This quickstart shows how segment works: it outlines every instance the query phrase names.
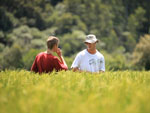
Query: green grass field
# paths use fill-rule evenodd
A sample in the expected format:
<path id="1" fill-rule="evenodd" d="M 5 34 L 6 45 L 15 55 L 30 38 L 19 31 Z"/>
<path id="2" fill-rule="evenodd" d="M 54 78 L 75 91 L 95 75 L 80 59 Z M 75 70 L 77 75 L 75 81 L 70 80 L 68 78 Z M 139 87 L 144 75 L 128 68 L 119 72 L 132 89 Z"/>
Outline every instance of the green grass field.
<path id="1" fill-rule="evenodd" d="M 20 71 L 8 71 L 0 72 L 0 113 L 150 113 L 150 72 L 127 71 L 119 72 L 121 71 L 115 72 L 107 72 L 99 74 L 81 73 L 75 73 L 70 71 L 64 72 L 64 71 L 57 73 L 54 72 L 50 74 L 43 74 L 42 76 L 26 71 L 22 70 Z"/>

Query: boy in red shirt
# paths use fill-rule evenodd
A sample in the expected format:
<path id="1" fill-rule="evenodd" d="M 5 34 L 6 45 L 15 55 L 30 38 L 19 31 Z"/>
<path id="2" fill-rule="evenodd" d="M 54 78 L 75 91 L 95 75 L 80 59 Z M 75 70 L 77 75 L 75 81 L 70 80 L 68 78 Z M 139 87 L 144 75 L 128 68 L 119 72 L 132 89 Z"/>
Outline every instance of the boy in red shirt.
<path id="1" fill-rule="evenodd" d="M 45 72 L 46 73 L 52 72 L 53 70 L 58 71 L 63 70 L 67 70 L 68 68 L 66 63 L 64 59 L 63 58 L 60 48 L 58 48 L 59 40 L 57 37 L 51 36 L 47 39 L 47 51 L 39 53 L 36 57 L 32 65 L 31 70 L 32 71 L 37 73 L 37 72 L 41 74 L 41 73 Z M 58 57 L 54 56 L 53 53 L 54 52 L 56 52 L 58 56 Z M 59 57 L 59 59 L 57 58 Z"/>

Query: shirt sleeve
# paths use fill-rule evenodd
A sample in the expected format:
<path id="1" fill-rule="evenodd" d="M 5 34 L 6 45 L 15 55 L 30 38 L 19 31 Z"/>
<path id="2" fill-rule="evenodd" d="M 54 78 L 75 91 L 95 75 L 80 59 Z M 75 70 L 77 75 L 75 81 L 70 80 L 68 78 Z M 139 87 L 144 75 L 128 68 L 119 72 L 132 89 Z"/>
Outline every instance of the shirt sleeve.
<path id="1" fill-rule="evenodd" d="M 80 53 L 79 55 L 78 53 L 74 60 L 71 66 L 71 68 L 75 68 L 78 67 L 79 69 L 81 57 Z"/>
<path id="2" fill-rule="evenodd" d="M 61 62 L 60 62 L 58 58 L 55 58 L 55 64 L 54 62 L 56 71 L 64 70 L 68 70 L 67 66 L 65 65 Z"/>

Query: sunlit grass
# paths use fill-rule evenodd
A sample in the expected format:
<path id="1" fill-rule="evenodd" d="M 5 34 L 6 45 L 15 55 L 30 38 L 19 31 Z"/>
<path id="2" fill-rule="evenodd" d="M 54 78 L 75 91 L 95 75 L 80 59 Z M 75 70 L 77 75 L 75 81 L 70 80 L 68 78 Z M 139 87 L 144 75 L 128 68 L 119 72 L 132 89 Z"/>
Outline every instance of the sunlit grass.
<path id="1" fill-rule="evenodd" d="M 41 75 L 32 73 L 27 71 L 22 70 L 20 71 L 8 71 L 0 72 L 0 113 L 150 113 L 150 72 L 127 71 L 121 72 L 107 72 L 99 74 L 81 73 L 75 73 L 71 71 L 66 71 L 68 72 L 63 71 L 58 73 L 54 72 L 50 74 L 43 74 Z"/>

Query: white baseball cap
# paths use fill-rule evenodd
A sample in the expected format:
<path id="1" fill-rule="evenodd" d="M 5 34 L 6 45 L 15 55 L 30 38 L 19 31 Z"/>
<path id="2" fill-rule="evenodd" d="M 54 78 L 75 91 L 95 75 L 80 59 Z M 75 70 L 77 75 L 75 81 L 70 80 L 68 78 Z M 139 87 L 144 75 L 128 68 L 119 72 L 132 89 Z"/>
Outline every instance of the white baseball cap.
<path id="1" fill-rule="evenodd" d="M 95 35 L 91 34 L 89 34 L 88 36 L 87 34 L 85 41 L 83 42 L 87 43 L 85 42 L 89 43 L 93 43 L 98 42 L 98 40 Z"/>

